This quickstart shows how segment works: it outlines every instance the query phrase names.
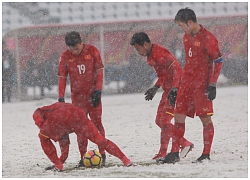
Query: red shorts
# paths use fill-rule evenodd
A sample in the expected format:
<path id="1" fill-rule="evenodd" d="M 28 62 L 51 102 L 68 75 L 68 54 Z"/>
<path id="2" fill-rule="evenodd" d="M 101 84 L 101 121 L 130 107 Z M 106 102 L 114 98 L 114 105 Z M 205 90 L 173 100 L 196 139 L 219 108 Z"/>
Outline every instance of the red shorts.
<path id="1" fill-rule="evenodd" d="M 191 117 L 192 119 L 196 113 L 196 116 L 205 116 L 209 115 L 212 116 L 213 114 L 213 106 L 212 101 L 208 100 L 206 93 L 205 95 L 206 88 L 197 88 L 197 89 L 181 86 L 179 87 L 176 103 L 175 113 L 178 114 L 186 114 L 184 115 Z"/>

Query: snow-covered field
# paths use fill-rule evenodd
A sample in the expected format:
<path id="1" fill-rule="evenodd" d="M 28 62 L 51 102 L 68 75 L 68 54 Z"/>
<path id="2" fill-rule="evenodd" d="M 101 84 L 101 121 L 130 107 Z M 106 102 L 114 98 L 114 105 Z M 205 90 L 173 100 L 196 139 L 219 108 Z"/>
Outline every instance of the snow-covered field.
<path id="1" fill-rule="evenodd" d="M 32 118 L 33 111 L 38 107 L 54 103 L 56 99 L 48 99 L 26 102 L 3 103 L 2 108 L 2 178 L 67 178 L 71 177 L 112 178 L 165 178 L 169 177 L 180 178 L 248 178 L 248 86 L 239 86 L 237 87 L 223 87 L 217 88 L 217 97 L 214 103 L 214 108 L 215 114 L 213 118 L 215 129 L 215 133 L 210 162 L 194 164 L 190 161 L 197 159 L 201 154 L 203 146 L 202 141 L 202 125 L 200 121 L 197 117 L 193 119 L 187 118 L 186 123 L 186 130 L 185 137 L 194 143 L 195 147 L 192 152 L 178 163 L 172 164 L 127 167 L 117 166 L 107 168 L 95 169 L 75 170 L 68 172 L 60 172 L 44 171 L 45 166 L 52 165 L 42 150 L 38 137 L 38 129 L 35 125 Z M 143 93 L 139 94 L 132 94 L 103 96 L 103 121 L 106 131 L 106 137 L 116 143 L 121 149 L 134 163 L 142 161 L 149 161 L 158 151 L 160 130 L 154 122 L 157 108 L 162 92 L 158 92 L 152 102 L 145 101 Z M 65 168 L 75 166 L 79 159 L 79 154 L 75 135 L 71 134 L 71 143 L 69 157 L 65 164 Z M 123 164 L 120 160 L 114 156 L 108 155 L 107 162 L 110 163 Z M 97 149 L 96 145 L 89 143 L 88 149 Z M 70 103 L 70 98 L 65 100 Z"/>

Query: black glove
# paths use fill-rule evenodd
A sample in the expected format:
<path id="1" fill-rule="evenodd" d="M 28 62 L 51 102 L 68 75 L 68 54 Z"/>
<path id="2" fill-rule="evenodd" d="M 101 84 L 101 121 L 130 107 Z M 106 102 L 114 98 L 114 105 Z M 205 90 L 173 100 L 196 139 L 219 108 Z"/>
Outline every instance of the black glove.
<path id="1" fill-rule="evenodd" d="M 215 84 L 211 84 L 207 87 L 206 92 L 208 96 L 208 99 L 211 101 L 215 99 L 216 97 L 216 85 Z"/>
<path id="2" fill-rule="evenodd" d="M 157 86 L 153 86 L 152 88 L 148 89 L 144 95 L 146 95 L 145 98 L 145 100 L 150 101 L 148 100 L 152 100 L 156 93 L 159 87 Z"/>
<path id="3" fill-rule="evenodd" d="M 100 103 L 101 97 L 101 91 L 99 90 L 95 90 L 91 97 L 91 102 L 93 107 L 95 107 Z"/>
<path id="4" fill-rule="evenodd" d="M 59 97 L 58 102 L 65 102 L 64 98 L 60 98 Z"/>
<path id="5" fill-rule="evenodd" d="M 175 87 L 171 89 L 168 94 L 168 97 L 167 97 L 169 101 L 171 106 L 174 106 L 175 104 L 177 95 L 177 91 L 178 91 L 176 87 Z"/>

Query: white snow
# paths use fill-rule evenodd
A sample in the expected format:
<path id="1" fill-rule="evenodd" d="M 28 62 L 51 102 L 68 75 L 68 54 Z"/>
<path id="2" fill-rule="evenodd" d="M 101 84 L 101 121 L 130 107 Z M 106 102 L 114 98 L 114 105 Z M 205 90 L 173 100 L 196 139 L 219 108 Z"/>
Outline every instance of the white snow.
<path id="1" fill-rule="evenodd" d="M 35 125 L 32 118 L 33 111 L 38 107 L 54 103 L 57 100 L 48 98 L 41 100 L 25 102 L 2 103 L 2 178 L 71 178 L 75 177 L 90 178 L 176 178 L 248 178 L 248 86 L 239 86 L 235 87 L 221 87 L 217 88 L 217 97 L 214 102 L 214 108 L 215 114 L 213 117 L 215 132 L 211 155 L 211 161 L 197 164 L 190 163 L 201 155 L 203 146 L 202 135 L 202 125 L 200 121 L 197 117 L 193 119 L 187 117 L 185 137 L 189 140 L 193 142 L 195 146 L 192 152 L 178 163 L 174 164 L 169 164 L 145 166 L 121 167 L 116 166 L 107 168 L 95 169 L 75 170 L 68 172 L 60 172 L 44 171 L 45 167 L 52 164 L 43 152 L 37 135 L 39 131 Z M 116 143 L 121 149 L 134 163 L 142 161 L 148 161 L 158 152 L 160 136 L 160 130 L 154 122 L 157 108 L 162 92 L 160 91 L 156 95 L 152 102 L 145 101 L 143 93 L 120 95 L 103 95 L 103 123 L 106 130 L 106 137 Z M 80 159 L 75 134 L 70 134 L 71 142 L 69 155 L 64 168 L 75 166 Z M 112 163 L 123 164 L 120 160 L 114 156 L 108 155 L 107 162 Z M 97 149 L 96 145 L 90 142 L 87 149 Z M 70 103 L 70 98 L 65 100 Z"/>

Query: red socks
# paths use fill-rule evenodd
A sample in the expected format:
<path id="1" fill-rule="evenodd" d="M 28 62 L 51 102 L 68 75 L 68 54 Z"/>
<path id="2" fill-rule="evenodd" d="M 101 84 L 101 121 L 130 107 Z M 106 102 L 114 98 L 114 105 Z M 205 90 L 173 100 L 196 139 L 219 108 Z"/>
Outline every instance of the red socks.
<path id="1" fill-rule="evenodd" d="M 173 127 L 173 132 L 172 143 L 172 147 L 171 152 L 179 152 L 180 146 L 181 142 L 182 144 L 184 134 L 185 132 L 185 123 L 175 123 Z"/>
<path id="2" fill-rule="evenodd" d="M 204 145 L 203 154 L 210 154 L 212 143 L 214 135 L 214 128 L 213 123 L 211 123 L 203 127 L 203 139 Z"/>

